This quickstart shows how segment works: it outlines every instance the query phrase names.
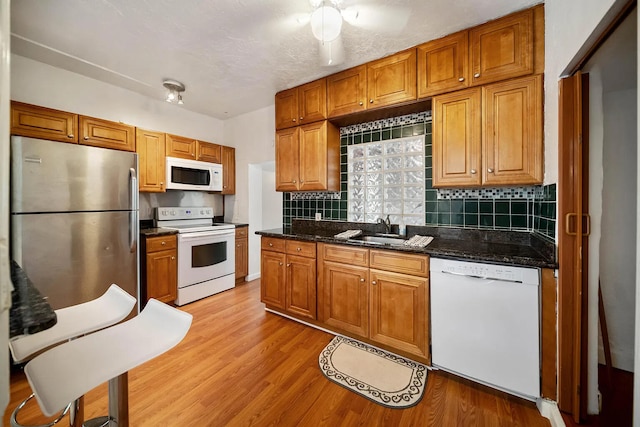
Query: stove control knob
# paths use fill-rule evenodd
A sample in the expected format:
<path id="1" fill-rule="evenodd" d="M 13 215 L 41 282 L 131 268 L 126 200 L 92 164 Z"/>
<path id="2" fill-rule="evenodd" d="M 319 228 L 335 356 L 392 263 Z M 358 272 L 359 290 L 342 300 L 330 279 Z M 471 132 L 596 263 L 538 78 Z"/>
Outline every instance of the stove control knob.
<path id="1" fill-rule="evenodd" d="M 175 210 L 171 210 L 170 213 L 171 216 L 175 216 L 176 215 L 176 211 Z"/>

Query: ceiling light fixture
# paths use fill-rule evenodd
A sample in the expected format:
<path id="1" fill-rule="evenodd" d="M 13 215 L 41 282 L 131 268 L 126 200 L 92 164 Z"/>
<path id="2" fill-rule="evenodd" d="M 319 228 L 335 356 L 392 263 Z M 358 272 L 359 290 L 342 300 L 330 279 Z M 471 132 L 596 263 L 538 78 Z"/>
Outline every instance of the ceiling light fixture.
<path id="1" fill-rule="evenodd" d="M 184 92 L 185 88 L 184 84 L 175 80 L 164 80 L 163 85 L 167 90 L 167 94 L 165 100 L 170 103 L 176 103 L 183 106 L 182 92 Z"/>
<path id="2" fill-rule="evenodd" d="M 312 32 L 315 38 L 322 42 L 330 42 L 336 39 L 340 34 L 342 23 L 342 16 L 339 10 L 332 5 L 325 5 L 323 1 L 318 8 L 312 13 L 310 21 Z"/>

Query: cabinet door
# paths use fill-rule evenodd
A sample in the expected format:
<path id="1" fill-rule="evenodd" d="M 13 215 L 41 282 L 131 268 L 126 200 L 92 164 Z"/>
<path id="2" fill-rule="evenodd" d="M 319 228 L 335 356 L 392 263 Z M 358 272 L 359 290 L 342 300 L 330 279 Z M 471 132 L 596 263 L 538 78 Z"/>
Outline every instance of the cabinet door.
<path id="1" fill-rule="evenodd" d="M 294 191 L 298 190 L 299 170 L 299 127 L 282 130 L 276 132 L 275 150 L 276 162 L 276 191 Z"/>
<path id="2" fill-rule="evenodd" d="M 298 92 L 297 88 L 287 89 L 276 94 L 275 99 L 275 122 L 276 130 L 288 128 L 298 125 Z"/>
<path id="3" fill-rule="evenodd" d="M 507 79 L 533 73 L 533 55 L 534 51 L 533 24 L 533 8 L 481 25 L 469 31 L 471 71 L 473 85 L 483 84 Z"/>
<path id="4" fill-rule="evenodd" d="M 368 338 L 369 328 L 369 269 L 365 267 L 359 267 L 347 265 L 340 263 L 324 262 L 322 266 L 323 270 L 322 274 L 323 278 L 318 291 L 322 293 L 321 320 L 328 325 Z"/>
<path id="5" fill-rule="evenodd" d="M 81 132 L 81 136 L 79 142 L 84 145 L 89 145 L 99 147 L 135 152 L 135 127 L 130 125 L 84 116 L 79 116 L 79 125 Z"/>
<path id="6" fill-rule="evenodd" d="M 299 127 L 299 182 L 298 189 L 304 191 L 340 191 L 340 167 L 339 163 L 340 153 L 339 131 L 334 125 L 327 121 L 323 121 Z"/>
<path id="7" fill-rule="evenodd" d="M 366 83 L 367 73 L 366 64 L 331 75 L 327 77 L 327 113 L 329 118 L 337 117 L 366 110 L 367 106 L 366 102 L 367 100 Z"/>
<path id="8" fill-rule="evenodd" d="M 221 163 L 221 146 L 217 144 L 210 143 L 201 141 L 197 141 L 196 146 L 196 160 L 214 163 Z"/>
<path id="9" fill-rule="evenodd" d="M 418 277 L 372 269 L 370 270 L 371 292 L 370 327 L 370 339 L 424 357 L 428 357 L 428 326 L 427 322 L 429 305 L 428 298 L 428 278 Z"/>
<path id="10" fill-rule="evenodd" d="M 153 298 L 166 303 L 173 302 L 177 296 L 177 254 L 175 249 L 159 251 L 147 254 L 146 261 L 147 275 L 146 279 L 147 291 L 147 300 Z"/>
<path id="11" fill-rule="evenodd" d="M 414 48 L 367 64 L 367 78 L 368 108 L 376 108 L 395 104 L 416 99 L 417 92 L 416 69 L 416 49 Z"/>
<path id="12" fill-rule="evenodd" d="M 468 31 L 463 31 L 440 39 L 425 43 L 417 47 L 417 60 L 418 98 L 430 97 L 437 94 L 466 88 L 469 84 L 468 69 Z"/>
<path id="13" fill-rule="evenodd" d="M 222 153 L 223 177 L 223 188 L 221 194 L 235 194 L 236 185 L 235 158 L 235 148 L 232 147 L 222 146 L 221 155 Z"/>
<path id="14" fill-rule="evenodd" d="M 481 182 L 481 92 L 479 88 L 475 88 L 449 94 L 433 97 L 433 187 L 479 186 Z"/>
<path id="15" fill-rule="evenodd" d="M 483 184 L 489 185 L 520 184 L 541 184 L 543 179 L 542 100 L 542 75 L 528 77 L 483 86 L 482 99 L 482 111 L 484 120 L 483 133 Z"/>
<path id="16" fill-rule="evenodd" d="M 243 282 L 248 273 L 248 238 L 246 237 L 240 238 L 236 237 L 235 260 L 235 270 L 236 282 Z"/>
<path id="17" fill-rule="evenodd" d="M 322 79 L 308 83 L 298 87 L 298 102 L 299 124 L 310 123 L 326 119 L 327 115 L 326 100 L 326 79 Z"/>
<path id="18" fill-rule="evenodd" d="M 290 312 L 297 315 L 313 319 L 316 319 L 316 259 L 292 255 L 287 255 L 286 288 L 286 311 Z"/>
<path id="19" fill-rule="evenodd" d="M 270 306 L 283 309 L 285 308 L 285 291 L 286 269 L 285 263 L 286 261 L 286 255 L 282 253 L 267 251 L 262 251 L 261 258 L 261 301 Z"/>
<path id="20" fill-rule="evenodd" d="M 170 157 L 184 158 L 186 159 L 195 160 L 196 156 L 196 140 L 179 136 L 168 134 L 166 134 L 166 155 Z"/>
<path id="21" fill-rule="evenodd" d="M 11 134 L 63 142 L 78 143 L 77 125 L 78 127 L 78 115 L 62 111 L 36 106 L 15 101 L 11 101 Z"/>
<path id="22" fill-rule="evenodd" d="M 161 132 L 154 132 L 137 128 L 136 131 L 136 149 L 139 159 L 139 190 L 142 192 L 165 192 L 165 134 Z"/>

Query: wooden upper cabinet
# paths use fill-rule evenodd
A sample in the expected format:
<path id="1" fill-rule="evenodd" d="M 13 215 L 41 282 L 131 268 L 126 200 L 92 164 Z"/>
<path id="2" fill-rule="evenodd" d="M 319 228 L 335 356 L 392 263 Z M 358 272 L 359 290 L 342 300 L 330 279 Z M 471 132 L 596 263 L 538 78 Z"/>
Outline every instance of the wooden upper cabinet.
<path id="1" fill-rule="evenodd" d="M 297 191 L 298 187 L 299 173 L 299 133 L 300 131 L 298 127 L 276 131 L 275 149 L 276 175 L 276 191 Z"/>
<path id="2" fill-rule="evenodd" d="M 11 134 L 36 138 L 73 143 L 78 143 L 78 115 L 66 112 L 33 105 L 12 101 L 11 104 Z"/>
<path id="3" fill-rule="evenodd" d="M 322 79 L 302 85 L 298 87 L 298 102 L 299 124 L 313 123 L 327 118 L 326 91 L 326 79 Z"/>
<path id="4" fill-rule="evenodd" d="M 81 133 L 79 142 L 84 145 L 89 145 L 98 147 L 114 149 L 126 151 L 136 151 L 135 142 L 135 127 L 130 125 L 84 116 L 79 116 L 79 125 Z"/>
<path id="5" fill-rule="evenodd" d="M 484 84 L 534 73 L 534 9 L 528 9 L 487 23 L 474 28 L 469 31 L 471 74 L 472 84 Z"/>
<path id="6" fill-rule="evenodd" d="M 309 123 L 325 119 L 327 117 L 326 106 L 326 79 L 323 78 L 300 86 L 279 92 L 275 97 L 276 130 L 293 127 L 305 123 Z"/>
<path id="7" fill-rule="evenodd" d="M 235 148 L 231 147 L 223 146 L 221 148 L 221 158 L 223 169 L 223 186 L 221 194 L 225 195 L 228 194 L 235 194 L 236 186 L 236 176 L 235 153 Z"/>
<path id="8" fill-rule="evenodd" d="M 337 117 L 366 110 L 367 106 L 367 94 L 366 87 L 367 70 L 366 65 L 361 65 L 332 75 L 327 77 L 327 113 L 329 118 Z"/>
<path id="9" fill-rule="evenodd" d="M 541 184 L 543 179 L 542 75 L 536 75 L 483 86 L 482 91 L 483 137 L 483 184 L 498 185 Z"/>
<path id="10" fill-rule="evenodd" d="M 417 95 L 416 68 L 416 49 L 414 48 L 378 60 L 367 63 L 367 79 L 368 109 L 382 107 L 404 102 L 415 100 Z"/>
<path id="11" fill-rule="evenodd" d="M 144 130 L 138 128 L 136 131 L 136 150 L 139 160 L 139 190 L 142 192 L 165 192 L 165 152 L 166 148 L 165 133 Z"/>
<path id="12" fill-rule="evenodd" d="M 220 164 L 222 160 L 221 155 L 221 146 L 217 144 L 206 142 L 200 141 L 196 141 L 196 160 Z"/>
<path id="13" fill-rule="evenodd" d="M 166 155 L 169 157 L 175 157 L 188 159 L 192 160 L 196 160 L 196 145 L 197 141 L 193 139 L 174 135 L 170 134 L 166 134 Z"/>
<path id="14" fill-rule="evenodd" d="M 417 47 L 417 82 L 418 98 L 424 98 L 438 94 L 466 88 L 469 84 L 468 31 L 465 30 L 439 39 L 422 44 Z"/>
<path id="15" fill-rule="evenodd" d="M 290 129 L 276 131 L 276 191 L 339 191 L 340 180 L 339 173 L 339 148 L 339 131 L 335 126 L 327 121 L 322 121 Z"/>
<path id="16" fill-rule="evenodd" d="M 275 97 L 275 123 L 276 129 L 281 129 L 293 127 L 298 125 L 298 97 L 297 88 L 292 88 L 277 93 Z"/>
<path id="17" fill-rule="evenodd" d="M 439 187 L 477 186 L 481 184 L 481 88 L 473 88 L 465 90 L 433 97 L 433 187 Z"/>

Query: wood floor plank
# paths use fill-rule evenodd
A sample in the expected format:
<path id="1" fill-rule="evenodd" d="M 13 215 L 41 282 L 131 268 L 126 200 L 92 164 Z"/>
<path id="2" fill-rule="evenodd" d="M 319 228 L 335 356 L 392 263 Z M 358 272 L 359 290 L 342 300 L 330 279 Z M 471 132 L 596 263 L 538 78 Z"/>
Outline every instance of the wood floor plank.
<path id="1" fill-rule="evenodd" d="M 540 416 L 534 404 L 502 393 L 440 371 L 429 371 L 425 395 L 416 406 L 402 410 L 385 408 L 326 379 L 318 368 L 318 355 L 334 336 L 265 311 L 259 300 L 259 279 L 222 293 L 179 308 L 194 315 L 192 327 L 183 341 L 172 350 L 129 372 L 129 399 L 130 423 L 131 427 L 162 426 L 379 426 L 549 426 L 548 421 Z M 11 401 L 3 419 L 4 425 L 9 425 L 9 417 L 14 407 L 31 392 L 23 373 L 16 371 L 11 375 Z M 85 413 L 88 419 L 107 412 L 107 386 L 103 385 L 85 394 Z M 37 404 L 24 411 L 22 420 L 26 422 L 40 422 Z"/>

